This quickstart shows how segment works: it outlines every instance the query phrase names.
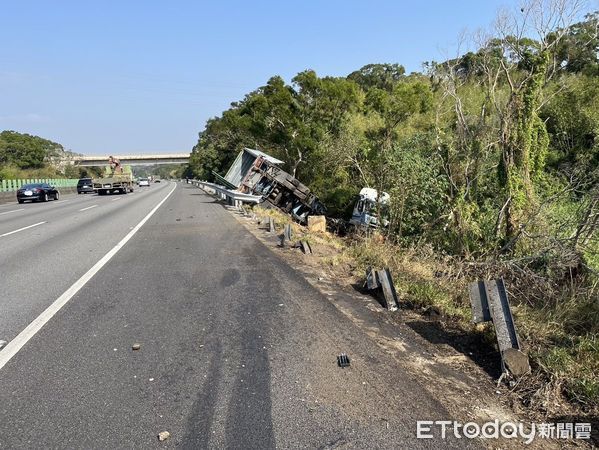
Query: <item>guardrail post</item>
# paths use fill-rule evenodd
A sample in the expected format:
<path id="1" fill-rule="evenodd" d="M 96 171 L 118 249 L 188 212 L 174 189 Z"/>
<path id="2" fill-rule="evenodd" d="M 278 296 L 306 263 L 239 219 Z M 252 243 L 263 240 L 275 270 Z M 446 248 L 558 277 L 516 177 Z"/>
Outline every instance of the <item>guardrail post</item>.
<path id="1" fill-rule="evenodd" d="M 497 342 L 500 353 L 503 373 L 508 372 L 517 377 L 530 372 L 530 367 L 528 357 L 521 349 L 503 279 L 480 281 L 470 284 L 470 297 L 473 313 L 473 323 L 492 321 L 495 327 Z"/>
<path id="2" fill-rule="evenodd" d="M 268 231 L 271 232 L 271 233 L 276 231 L 274 219 L 271 217 L 269 217 Z"/>
<path id="3" fill-rule="evenodd" d="M 394 285 L 389 269 L 385 268 L 381 270 L 374 270 L 369 267 L 366 274 L 366 280 L 364 286 L 369 290 L 380 292 L 382 291 L 382 299 L 385 304 L 384 306 L 390 311 L 395 311 L 399 309 L 399 300 Z"/>

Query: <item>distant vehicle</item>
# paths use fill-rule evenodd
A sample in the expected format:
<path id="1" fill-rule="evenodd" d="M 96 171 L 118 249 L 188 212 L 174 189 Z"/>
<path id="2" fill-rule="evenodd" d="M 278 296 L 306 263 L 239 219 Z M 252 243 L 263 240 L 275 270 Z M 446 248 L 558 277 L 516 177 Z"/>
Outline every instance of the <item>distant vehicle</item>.
<path id="1" fill-rule="evenodd" d="M 138 182 L 138 186 L 150 186 L 150 180 L 149 182 L 148 178 L 140 178 Z"/>
<path id="2" fill-rule="evenodd" d="M 356 203 L 350 220 L 350 224 L 360 227 L 378 228 L 381 225 L 386 228 L 390 222 L 387 219 L 387 213 L 390 197 L 388 193 L 384 192 L 379 196 L 377 190 L 370 188 L 362 188 L 360 192 L 359 197 Z"/>
<path id="3" fill-rule="evenodd" d="M 162 181 L 158 178 L 157 177 L 154 181 L 154 183 L 159 183 Z"/>
<path id="4" fill-rule="evenodd" d="M 32 184 L 27 184 L 18 189 L 16 194 L 18 203 L 21 204 L 27 201 L 41 201 L 46 202 L 50 199 L 58 200 L 60 195 L 59 191 L 54 187 L 46 183 L 34 183 Z"/>
<path id="5" fill-rule="evenodd" d="M 77 186 L 77 193 L 79 194 L 84 193 L 94 193 L 92 178 L 82 178 L 78 181 Z"/>

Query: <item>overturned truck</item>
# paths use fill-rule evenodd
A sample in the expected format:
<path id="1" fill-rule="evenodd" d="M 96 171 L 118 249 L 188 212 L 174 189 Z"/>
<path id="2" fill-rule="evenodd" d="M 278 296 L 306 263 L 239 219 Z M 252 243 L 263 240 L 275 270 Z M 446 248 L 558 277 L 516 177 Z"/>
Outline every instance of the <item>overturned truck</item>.
<path id="1" fill-rule="evenodd" d="M 224 177 L 214 174 L 221 183 L 245 193 L 263 196 L 264 201 L 291 215 L 301 223 L 306 223 L 308 215 L 322 215 L 326 214 L 326 208 L 310 190 L 310 189 L 290 174 L 278 167 L 284 162 L 257 150 L 244 148 L 239 154 Z"/>

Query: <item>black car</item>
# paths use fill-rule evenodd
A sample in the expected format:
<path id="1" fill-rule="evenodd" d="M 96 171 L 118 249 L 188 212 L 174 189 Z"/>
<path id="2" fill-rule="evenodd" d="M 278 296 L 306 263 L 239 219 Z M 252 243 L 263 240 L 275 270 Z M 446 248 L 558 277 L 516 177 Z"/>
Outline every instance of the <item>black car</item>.
<path id="1" fill-rule="evenodd" d="M 46 202 L 50 199 L 58 200 L 60 195 L 58 190 L 54 187 L 49 185 L 46 183 L 36 183 L 32 184 L 28 184 L 24 185 L 17 190 L 17 199 L 18 203 L 22 203 L 27 200 L 34 201 L 42 201 Z"/>
<path id="2" fill-rule="evenodd" d="M 93 187 L 92 180 L 91 178 L 80 178 L 77 184 L 77 192 L 78 194 L 85 193 L 93 193 L 94 191 Z"/>

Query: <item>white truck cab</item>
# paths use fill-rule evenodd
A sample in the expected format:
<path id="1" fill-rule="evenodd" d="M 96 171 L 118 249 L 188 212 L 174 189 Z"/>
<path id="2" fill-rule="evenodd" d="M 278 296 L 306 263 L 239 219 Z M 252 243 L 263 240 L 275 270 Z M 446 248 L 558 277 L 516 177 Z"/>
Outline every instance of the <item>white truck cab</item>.
<path id="1" fill-rule="evenodd" d="M 388 193 L 382 191 L 380 198 L 376 189 L 366 187 L 361 189 L 358 200 L 354 207 L 350 223 L 358 227 L 368 227 L 377 228 L 381 225 L 384 227 L 388 226 L 389 222 L 386 217 L 386 211 L 389 203 L 390 197 Z"/>

